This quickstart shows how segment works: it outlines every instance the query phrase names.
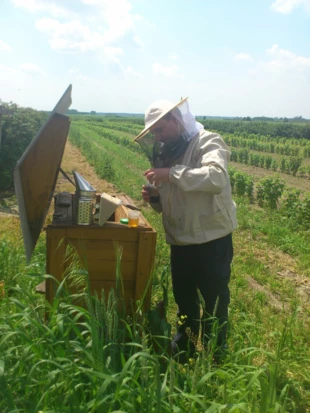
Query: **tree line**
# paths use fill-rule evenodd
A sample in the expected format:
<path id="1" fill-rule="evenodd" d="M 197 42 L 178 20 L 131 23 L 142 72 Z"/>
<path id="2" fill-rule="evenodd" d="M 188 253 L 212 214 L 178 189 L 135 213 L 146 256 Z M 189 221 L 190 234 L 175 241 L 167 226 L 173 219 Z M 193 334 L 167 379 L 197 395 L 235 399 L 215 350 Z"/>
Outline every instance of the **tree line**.
<path id="1" fill-rule="evenodd" d="M 306 139 L 310 140 L 310 123 L 300 123 L 278 122 L 253 121 L 231 120 L 210 120 L 206 119 L 201 121 L 205 128 L 205 129 L 221 133 L 239 134 L 243 133 L 269 136 L 274 137 L 293 138 L 300 139 Z"/>

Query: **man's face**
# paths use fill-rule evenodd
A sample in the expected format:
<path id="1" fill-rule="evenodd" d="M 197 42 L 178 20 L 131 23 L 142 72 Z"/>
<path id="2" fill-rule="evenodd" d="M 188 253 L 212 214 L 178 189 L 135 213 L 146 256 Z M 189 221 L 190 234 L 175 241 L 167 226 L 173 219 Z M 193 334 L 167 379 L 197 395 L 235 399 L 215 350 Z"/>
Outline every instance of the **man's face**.
<path id="1" fill-rule="evenodd" d="M 166 143 L 170 141 L 177 140 L 180 136 L 180 126 L 176 120 L 172 116 L 170 119 L 166 120 L 167 119 L 162 119 L 155 123 L 150 129 L 150 131 L 153 135 L 156 142 L 159 141 L 163 143 Z"/>

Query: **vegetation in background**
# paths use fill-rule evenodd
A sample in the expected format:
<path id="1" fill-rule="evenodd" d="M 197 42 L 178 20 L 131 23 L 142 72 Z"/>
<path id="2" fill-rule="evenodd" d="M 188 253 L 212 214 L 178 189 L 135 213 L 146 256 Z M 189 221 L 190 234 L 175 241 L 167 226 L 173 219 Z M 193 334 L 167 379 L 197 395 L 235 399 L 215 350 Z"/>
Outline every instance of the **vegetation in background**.
<path id="1" fill-rule="evenodd" d="M 238 120 L 226 120 L 200 119 L 200 120 L 207 130 L 212 130 L 224 134 L 228 133 L 241 134 L 244 132 L 248 134 L 254 134 L 275 137 L 291 138 L 293 137 L 299 139 L 310 139 L 310 122 L 282 122 L 276 121 L 272 122 L 260 121 L 251 121 L 250 119 L 246 121 Z"/>
<path id="2" fill-rule="evenodd" d="M 11 114 L 3 115 L 2 118 L 2 124 L 0 156 L 0 191 L 12 190 L 14 186 L 13 183 L 13 171 L 19 158 L 20 158 L 31 141 L 35 136 L 47 117 L 47 113 L 28 108 L 21 108 L 12 103 L 6 104 L 0 101 L 1 105 L 11 110 Z"/>
<path id="3" fill-rule="evenodd" d="M 45 256 L 43 239 L 38 243 L 32 263 L 26 267 L 21 244 L 10 242 L 7 236 L 0 237 L 0 280 L 5 278 L 5 296 L 0 301 L 0 411 L 8 412 L 39 413 L 137 412 L 184 413 L 218 412 L 233 413 L 310 412 L 310 365 L 309 325 L 310 305 L 304 294 L 309 290 L 310 264 L 310 196 L 288 189 L 283 181 L 275 175 L 255 183 L 252 176 L 230 168 L 230 175 L 237 207 L 239 229 L 234 233 L 235 253 L 231 281 L 229 353 L 221 365 L 213 364 L 212 353 L 201 352 L 184 367 L 169 357 L 166 345 L 170 337 L 170 329 L 174 330 L 176 310 L 169 279 L 169 251 L 165 241 L 160 216 L 140 201 L 141 186 L 144 182 L 143 171 L 150 166 L 148 161 L 131 140 L 141 128 L 137 123 L 115 117 L 105 119 L 93 115 L 93 123 L 81 117 L 74 121 L 70 129 L 70 138 L 82 151 L 98 173 L 134 199 L 142 208 L 143 213 L 158 233 L 155 271 L 153 279 L 153 303 L 151 313 L 145 316 L 138 311 L 131 317 L 126 317 L 117 305 L 121 299 L 119 290 L 111 291 L 109 299 L 90 295 L 87 280 L 87 273 L 73 255 L 71 269 L 63 283 L 59 284 L 56 297 L 51 306 L 34 292 L 34 286 L 47 277 L 44 273 Z M 158 312 L 158 303 L 163 297 L 166 302 L 167 319 Z M 81 288 L 79 296 L 70 293 L 70 284 L 78 281 Z M 48 321 L 43 318 L 46 308 L 49 313 Z"/>

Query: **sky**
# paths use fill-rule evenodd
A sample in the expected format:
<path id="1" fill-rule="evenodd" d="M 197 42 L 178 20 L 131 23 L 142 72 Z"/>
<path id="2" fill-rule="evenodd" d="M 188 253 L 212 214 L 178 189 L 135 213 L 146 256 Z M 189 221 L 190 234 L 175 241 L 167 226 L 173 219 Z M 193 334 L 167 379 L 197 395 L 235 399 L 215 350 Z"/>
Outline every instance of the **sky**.
<path id="1" fill-rule="evenodd" d="M 0 0 L 0 99 L 5 102 L 14 102 L 20 106 L 51 111 L 68 86 L 72 84 L 72 108 L 81 111 L 143 113 L 152 102 L 158 99 L 167 99 L 175 103 L 188 95 L 192 113 L 201 116 L 255 116 L 288 117 L 301 116 L 310 119 L 310 0 L 99 0 Z"/>

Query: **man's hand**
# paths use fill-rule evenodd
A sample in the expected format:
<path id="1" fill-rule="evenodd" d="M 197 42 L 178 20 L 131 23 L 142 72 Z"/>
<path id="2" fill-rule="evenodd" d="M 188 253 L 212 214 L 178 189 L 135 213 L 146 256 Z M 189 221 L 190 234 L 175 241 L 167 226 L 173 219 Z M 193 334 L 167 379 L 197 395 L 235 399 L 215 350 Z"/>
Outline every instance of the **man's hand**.
<path id="1" fill-rule="evenodd" d="M 152 191 L 149 190 L 147 186 L 148 185 L 143 185 L 142 188 L 142 198 L 144 201 L 149 203 L 151 201 L 151 197 L 158 197 L 159 195 L 159 194 L 158 190 L 152 188 Z"/>
<path id="2" fill-rule="evenodd" d="M 169 176 L 170 168 L 151 168 L 153 169 L 148 169 L 144 174 L 149 182 L 152 184 L 155 184 L 153 185 L 158 186 L 160 183 L 169 181 Z"/>

